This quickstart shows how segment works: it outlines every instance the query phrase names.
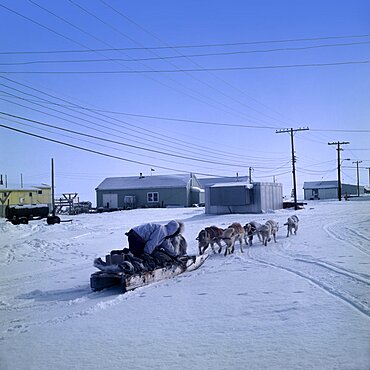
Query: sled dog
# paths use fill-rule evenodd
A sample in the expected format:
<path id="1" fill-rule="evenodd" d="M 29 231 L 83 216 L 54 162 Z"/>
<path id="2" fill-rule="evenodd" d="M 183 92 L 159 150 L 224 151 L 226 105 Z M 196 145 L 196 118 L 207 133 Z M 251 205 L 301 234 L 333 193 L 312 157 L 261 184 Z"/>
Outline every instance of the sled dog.
<path id="1" fill-rule="evenodd" d="M 222 235 L 224 230 L 216 226 L 212 226 L 204 228 L 200 231 L 196 239 L 198 242 L 199 253 L 201 256 L 210 245 L 212 250 L 215 254 L 214 244 L 216 243 L 219 247 L 218 253 L 220 253 L 222 249 L 222 243 L 221 245 Z"/>
<path id="2" fill-rule="evenodd" d="M 289 237 L 289 235 L 292 235 L 294 229 L 294 234 L 296 234 L 297 233 L 299 220 L 297 216 L 295 215 L 292 216 L 288 217 L 287 222 L 283 224 L 286 226 L 287 226 L 287 237 Z"/>
<path id="3" fill-rule="evenodd" d="M 260 227 L 260 232 L 262 239 L 262 241 L 263 245 L 267 246 L 267 243 L 271 241 L 271 237 L 275 238 L 274 239 L 275 244 L 276 242 L 276 235 L 278 231 L 279 227 L 278 223 L 276 221 L 272 220 L 268 220 L 265 224 Z"/>
<path id="4" fill-rule="evenodd" d="M 233 222 L 228 228 L 224 230 L 222 237 L 222 240 L 224 240 L 226 247 L 224 255 L 230 254 L 234 252 L 234 248 L 236 241 L 239 241 L 240 247 L 241 252 L 244 253 L 242 245 L 245 233 L 245 231 L 241 224 L 237 222 Z"/>
<path id="5" fill-rule="evenodd" d="M 261 241 L 262 241 L 259 229 L 260 229 L 261 225 L 261 224 L 255 221 L 252 221 L 244 225 L 245 235 L 244 233 L 245 244 L 251 246 L 252 244 L 254 234 L 255 236 L 256 234 L 260 242 Z"/>

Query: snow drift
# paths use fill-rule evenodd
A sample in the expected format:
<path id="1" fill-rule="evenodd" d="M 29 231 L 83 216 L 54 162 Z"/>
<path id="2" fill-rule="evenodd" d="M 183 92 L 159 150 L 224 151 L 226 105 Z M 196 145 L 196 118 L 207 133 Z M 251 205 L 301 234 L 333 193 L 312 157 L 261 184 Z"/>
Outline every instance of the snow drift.
<path id="1" fill-rule="evenodd" d="M 370 198 L 363 201 L 333 202 L 310 202 L 302 211 L 281 210 L 274 213 L 257 215 L 205 215 L 202 208 L 142 209 L 111 213 L 74 215 L 72 222 L 49 226 L 42 220 L 14 226 L 0 219 L 0 369 L 115 369 L 262 369 L 368 369 L 370 362 Z M 145 222 L 168 222 L 171 218 L 184 221 L 189 254 L 196 254 L 198 250 L 195 238 L 202 228 L 212 225 L 226 227 L 234 221 L 244 224 L 252 220 L 263 223 L 268 219 L 275 219 L 280 225 L 276 244 L 272 241 L 265 247 L 255 238 L 252 247 L 244 246 L 244 254 L 237 247 L 235 254 L 225 257 L 221 254 L 211 254 L 202 267 L 195 271 L 123 294 L 118 287 L 92 293 L 89 283 L 90 274 L 97 270 L 92 265 L 94 258 L 102 256 L 111 250 L 127 246 L 125 234 L 132 226 Z M 282 226 L 291 214 L 298 214 L 300 221 L 297 234 L 286 238 L 286 228 Z"/>

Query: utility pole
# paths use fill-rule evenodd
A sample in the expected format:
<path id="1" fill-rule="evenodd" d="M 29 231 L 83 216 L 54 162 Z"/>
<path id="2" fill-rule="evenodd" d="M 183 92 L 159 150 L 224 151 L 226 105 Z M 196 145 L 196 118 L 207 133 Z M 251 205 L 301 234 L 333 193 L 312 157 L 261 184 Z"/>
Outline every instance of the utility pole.
<path id="1" fill-rule="evenodd" d="M 54 176 L 54 160 L 55 159 L 51 158 L 51 177 L 52 187 L 51 191 L 52 201 L 52 216 L 55 217 L 55 192 L 54 187 L 55 189 Z"/>
<path id="2" fill-rule="evenodd" d="M 342 142 L 336 141 L 338 142 L 331 142 L 327 144 L 330 145 L 337 145 L 337 157 L 338 165 L 337 163 L 338 177 L 338 199 L 340 202 L 342 197 L 341 192 L 341 168 L 340 155 L 340 151 L 344 150 L 339 146 L 346 144 L 351 144 L 348 142 Z"/>
<path id="3" fill-rule="evenodd" d="M 249 183 L 252 184 L 252 171 L 255 170 L 251 167 L 249 167 Z"/>
<path id="4" fill-rule="evenodd" d="M 293 136 L 294 138 L 294 132 L 299 131 L 309 130 L 309 128 L 307 127 L 302 127 L 304 128 L 300 128 L 294 129 L 292 128 L 288 129 L 284 129 L 276 130 L 276 133 L 286 133 L 286 132 L 290 133 L 291 139 L 291 144 L 292 164 L 293 183 L 294 199 L 294 207 L 296 211 L 298 209 L 297 200 L 296 178 L 296 176 L 295 162 L 296 162 L 294 147 L 294 141 Z"/>
<path id="5" fill-rule="evenodd" d="M 370 167 L 367 167 L 368 171 L 368 183 L 370 189 Z"/>
<path id="6" fill-rule="evenodd" d="M 351 163 L 354 163 L 352 164 L 356 163 L 357 171 L 356 170 L 357 174 L 357 194 L 359 198 L 360 195 L 360 191 L 359 176 L 359 163 L 362 163 L 362 161 L 355 161 Z"/>

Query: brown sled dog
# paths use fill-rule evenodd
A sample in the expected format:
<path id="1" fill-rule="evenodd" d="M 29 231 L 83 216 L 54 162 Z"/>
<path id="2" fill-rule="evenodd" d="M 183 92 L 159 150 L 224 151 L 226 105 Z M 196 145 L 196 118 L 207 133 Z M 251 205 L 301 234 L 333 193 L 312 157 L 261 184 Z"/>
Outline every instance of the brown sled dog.
<path id="1" fill-rule="evenodd" d="M 234 252 L 234 249 L 236 241 L 239 241 L 240 247 L 241 252 L 244 253 L 242 245 L 245 233 L 245 231 L 243 227 L 240 223 L 236 222 L 233 222 L 228 228 L 224 230 L 222 237 L 222 239 L 226 243 L 226 247 L 224 255 L 230 254 Z"/>
<path id="2" fill-rule="evenodd" d="M 222 249 L 221 241 L 222 239 L 222 235 L 224 230 L 216 226 L 212 226 L 204 228 L 200 231 L 196 239 L 198 242 L 199 254 L 202 255 L 210 245 L 214 253 L 216 253 L 214 247 L 215 242 L 219 247 L 218 253 L 220 253 Z"/>

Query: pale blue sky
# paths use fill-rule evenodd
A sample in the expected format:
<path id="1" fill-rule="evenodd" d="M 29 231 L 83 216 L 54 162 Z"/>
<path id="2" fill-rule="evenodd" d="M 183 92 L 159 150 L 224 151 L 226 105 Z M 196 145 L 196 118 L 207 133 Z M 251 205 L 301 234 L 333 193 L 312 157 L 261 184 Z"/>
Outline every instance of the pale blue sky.
<path id="1" fill-rule="evenodd" d="M 290 138 L 288 134 L 275 134 L 276 129 L 307 126 L 311 129 L 295 134 L 298 195 L 302 195 L 303 181 L 336 180 L 336 149 L 327 142 L 349 141 L 341 155 L 343 159 L 343 182 L 356 183 L 355 161 L 361 160 L 360 183 L 367 186 L 370 163 L 370 62 L 370 3 L 366 1 L 172 1 L 59 0 L 51 2 L 44 0 L 0 0 L 0 112 L 0 124 L 55 140 L 124 159 L 113 159 L 44 140 L 0 127 L 0 174 L 7 175 L 8 186 L 19 186 L 21 173 L 25 184 L 50 183 L 50 159 L 54 157 L 56 170 L 56 193 L 78 192 L 83 200 L 95 200 L 95 187 L 107 176 L 149 175 L 152 167 L 156 174 L 187 172 L 225 176 L 248 175 L 248 167 L 253 167 L 254 181 L 272 181 L 274 175 L 284 186 L 284 193 L 289 194 L 292 187 Z M 8 53 L 28 51 L 64 51 L 64 53 Z M 107 51 L 113 48 L 127 50 Z M 161 117 L 156 119 L 141 116 Z"/>

